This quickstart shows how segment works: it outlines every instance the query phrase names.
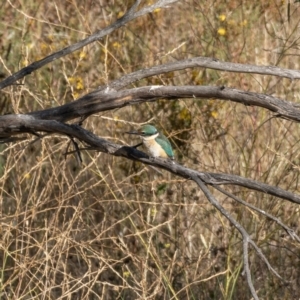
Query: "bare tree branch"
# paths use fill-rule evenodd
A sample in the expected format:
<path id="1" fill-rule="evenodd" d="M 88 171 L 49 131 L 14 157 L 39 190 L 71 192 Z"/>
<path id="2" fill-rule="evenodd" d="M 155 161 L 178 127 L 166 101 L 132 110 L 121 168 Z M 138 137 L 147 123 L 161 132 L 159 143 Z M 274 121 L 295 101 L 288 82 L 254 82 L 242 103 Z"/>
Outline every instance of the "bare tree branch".
<path id="1" fill-rule="evenodd" d="M 0 90 L 14 83 L 18 80 L 33 72 L 49 63 L 67 55 L 80 49 L 89 44 L 101 39 L 131 21 L 146 14 L 153 12 L 155 9 L 160 8 L 166 7 L 170 4 L 177 2 L 179 0 L 158 0 L 155 4 L 146 7 L 136 12 L 136 10 L 141 1 L 142 0 L 137 0 L 134 4 L 120 19 L 116 20 L 116 22 L 84 39 L 74 44 L 52 54 L 44 58 L 29 65 L 0 82 Z"/>
<path id="2" fill-rule="evenodd" d="M 5 115 L 1 119 L 5 117 L 7 124 L 4 131 L 0 121 L 0 137 L 4 138 L 5 140 L 10 137 L 22 133 L 28 133 L 33 134 L 37 132 L 45 132 L 66 135 L 73 138 L 76 138 L 89 146 L 91 150 L 96 150 L 116 156 L 121 156 L 132 160 L 136 160 L 152 166 L 165 169 L 172 173 L 180 176 L 189 179 L 197 175 L 204 183 L 211 185 L 236 185 L 258 191 L 284 199 L 294 203 L 300 204 L 300 196 L 273 186 L 258 182 L 257 181 L 235 175 L 227 174 L 198 172 L 175 163 L 170 162 L 162 159 L 149 159 L 149 156 L 133 147 L 125 146 L 113 143 L 97 136 L 78 125 L 70 125 L 59 122 L 55 120 L 39 120 L 30 115 Z"/>
<path id="3" fill-rule="evenodd" d="M 206 57 L 195 57 L 193 58 L 187 59 L 169 63 L 155 66 L 145 69 L 139 70 L 135 72 L 125 75 L 122 77 L 109 83 L 109 87 L 118 90 L 122 89 L 130 84 L 142 79 L 153 76 L 174 71 L 181 70 L 189 68 L 196 68 L 198 67 L 230 72 L 247 73 L 265 75 L 271 75 L 275 76 L 288 78 L 292 80 L 296 79 L 300 79 L 300 71 L 298 70 L 285 69 L 273 66 L 261 66 L 249 64 L 243 64 L 227 62 L 224 62 L 214 58 Z M 105 87 L 101 87 L 102 91 Z"/>
<path id="4" fill-rule="evenodd" d="M 236 221 L 216 199 L 210 192 L 201 179 L 197 176 L 192 176 L 191 179 L 196 182 L 203 192 L 211 204 L 220 211 L 222 215 L 226 217 L 230 222 L 241 234 L 243 238 L 243 253 L 244 267 L 244 271 L 246 275 L 248 285 L 250 289 L 252 295 L 255 299 L 259 299 L 256 292 L 251 278 L 251 274 L 249 266 L 249 262 L 248 247 L 250 243 L 260 257 L 265 263 L 268 267 L 270 271 L 272 271 L 279 279 L 283 279 L 278 273 L 271 265 L 268 260 L 262 252 L 261 250 L 251 238 L 250 236 L 243 226 Z"/>
<path id="5" fill-rule="evenodd" d="M 287 226 L 281 221 L 277 218 L 261 209 L 260 209 L 253 205 L 244 201 L 236 196 L 220 187 L 216 186 L 213 187 L 215 188 L 222 193 L 238 202 L 256 211 L 265 216 L 271 220 L 272 220 L 282 227 L 290 236 L 293 240 L 298 240 L 296 241 L 300 242 L 300 238 L 296 233 L 294 230 Z"/>
<path id="6" fill-rule="evenodd" d="M 277 276 L 281 278 L 279 274 L 272 268 L 267 259 L 245 230 L 219 203 L 211 194 L 203 182 L 213 185 L 220 184 L 235 184 L 258 190 L 272 194 L 276 196 L 284 198 L 293 202 L 300 203 L 300 197 L 284 190 L 237 176 L 224 174 L 202 173 L 189 169 L 170 161 L 161 159 L 151 159 L 145 154 L 139 151 L 135 148 L 118 145 L 107 141 L 98 137 L 77 125 L 68 125 L 57 121 L 47 120 L 35 120 L 34 117 L 26 115 L 19 115 L 19 124 L 11 124 L 11 129 L 17 132 L 25 132 L 44 131 L 65 134 L 74 138 L 75 137 L 95 149 L 102 152 L 109 153 L 113 155 L 126 157 L 130 159 L 134 159 L 153 166 L 159 166 L 173 173 L 192 180 L 196 182 L 203 191 L 208 199 L 238 230 L 243 235 L 244 263 L 244 269 L 246 273 L 247 281 L 253 297 L 258 300 L 252 281 L 249 268 L 248 255 L 248 244 L 250 243 L 271 271 Z"/>
<path id="7" fill-rule="evenodd" d="M 144 153 L 133 147 L 124 146 L 112 143 L 104 139 L 98 137 L 78 125 L 70 125 L 59 122 L 55 120 L 37 120 L 33 115 L 15 115 L 17 116 L 8 115 L 7 118 L 8 125 L 5 131 L 0 131 L 0 135 L 6 140 L 11 135 L 25 132 L 37 135 L 39 131 L 51 133 L 59 133 L 71 137 L 71 139 L 76 138 L 85 144 L 89 145 L 88 150 L 95 150 L 111 154 L 117 156 L 122 156 L 132 160 L 136 160 L 155 167 L 159 167 L 167 170 L 175 174 L 184 178 L 191 179 L 196 182 L 212 205 L 218 209 L 235 227 L 241 234 L 243 238 L 243 248 L 244 270 L 251 293 L 254 298 L 258 299 L 252 280 L 249 265 L 248 246 L 250 243 L 257 253 L 269 268 L 277 277 L 281 278 L 279 274 L 274 270 L 261 250 L 251 238 L 243 226 L 236 221 L 220 204 L 212 195 L 204 184 L 214 185 L 212 186 L 228 184 L 237 185 L 260 191 L 266 193 L 300 204 L 300 196 L 294 194 L 275 187 L 238 176 L 231 175 L 200 172 L 187 168 L 171 161 L 157 158 L 150 158 Z M 76 147 L 76 152 L 79 152 L 79 147 Z"/>
<path id="8" fill-rule="evenodd" d="M 230 222 L 241 234 L 243 238 L 243 253 L 244 267 L 244 271 L 246 274 L 247 282 L 250 289 L 252 295 L 254 299 L 258 300 L 259 299 L 253 285 L 249 264 L 248 247 L 249 241 L 253 245 L 255 245 L 256 249 L 260 250 L 256 245 L 252 240 L 247 232 L 244 227 L 235 220 L 227 211 L 216 199 L 210 192 L 206 186 L 198 176 L 192 176 L 192 180 L 197 183 L 197 184 L 203 192 L 208 200 L 221 214 L 227 218 Z M 263 258 L 263 259 L 270 269 L 271 266 L 268 261 L 261 251 L 257 253 Z M 280 278 L 279 274 L 273 269 L 271 270 Z"/>
<path id="9" fill-rule="evenodd" d="M 49 120 L 50 119 L 65 122 L 80 117 L 86 117 L 92 114 L 117 108 L 148 102 L 155 101 L 159 99 L 167 99 L 190 98 L 196 100 L 195 98 L 216 99 L 228 100 L 246 105 L 262 107 L 274 112 L 278 118 L 279 117 L 295 121 L 300 122 L 300 110 L 296 104 L 268 95 L 222 87 L 204 86 L 149 86 L 125 90 L 117 92 L 109 90 L 105 91 L 95 91 L 84 96 L 73 102 L 57 107 L 29 113 L 37 119 Z M 7 116 L 2 116 L 0 119 L 0 128 L 4 128 Z"/>

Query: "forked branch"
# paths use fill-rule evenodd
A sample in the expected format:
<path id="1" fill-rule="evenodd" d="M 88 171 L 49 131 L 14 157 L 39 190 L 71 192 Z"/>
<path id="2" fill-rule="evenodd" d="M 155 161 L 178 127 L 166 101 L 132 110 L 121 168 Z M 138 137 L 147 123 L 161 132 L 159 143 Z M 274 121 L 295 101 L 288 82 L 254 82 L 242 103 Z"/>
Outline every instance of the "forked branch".
<path id="1" fill-rule="evenodd" d="M 239 231 L 243 238 L 243 251 L 244 271 L 246 275 L 248 285 L 250 289 L 252 295 L 254 299 L 259 300 L 258 296 L 253 285 L 249 264 L 248 246 L 251 244 L 258 254 L 268 267 L 270 271 L 272 271 L 278 278 L 282 279 L 280 275 L 273 269 L 268 260 L 262 252 L 261 250 L 251 238 L 245 228 L 232 217 L 229 213 L 217 200 L 210 192 L 202 180 L 197 176 L 193 176 L 191 179 L 199 186 L 205 195 L 208 200 L 223 216 L 227 218 L 230 223 Z"/>

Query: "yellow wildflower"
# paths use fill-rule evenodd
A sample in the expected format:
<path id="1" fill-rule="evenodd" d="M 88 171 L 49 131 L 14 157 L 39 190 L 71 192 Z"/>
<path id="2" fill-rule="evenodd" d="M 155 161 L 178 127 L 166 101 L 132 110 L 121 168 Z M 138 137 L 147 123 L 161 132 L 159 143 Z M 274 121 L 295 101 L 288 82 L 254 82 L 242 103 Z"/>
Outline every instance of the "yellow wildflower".
<path id="1" fill-rule="evenodd" d="M 78 90 L 82 90 L 84 87 L 83 81 L 82 77 L 76 76 L 74 77 L 69 77 L 68 79 L 70 83 L 70 84 L 74 85 L 73 84 L 77 85 L 74 87 Z"/>
<path id="2" fill-rule="evenodd" d="M 157 212 L 156 208 L 152 208 L 151 211 L 151 216 L 154 217 L 156 216 Z"/>
<path id="3" fill-rule="evenodd" d="M 81 77 L 78 77 L 77 80 L 76 89 L 78 90 L 82 90 L 84 88 L 83 81 Z"/>
<path id="4" fill-rule="evenodd" d="M 31 177 L 30 173 L 26 173 L 24 176 L 25 179 L 29 179 Z"/>
<path id="5" fill-rule="evenodd" d="M 218 116 L 218 112 L 216 111 L 212 111 L 211 114 L 212 117 L 216 119 Z"/>
<path id="6" fill-rule="evenodd" d="M 69 77 L 68 79 L 71 84 L 75 82 L 76 80 L 76 78 L 74 77 Z"/>
<path id="7" fill-rule="evenodd" d="M 226 34 L 226 29 L 221 27 L 220 27 L 217 32 L 219 32 L 217 33 L 221 36 L 225 36 Z"/>
<path id="8" fill-rule="evenodd" d="M 119 49 L 121 47 L 120 43 L 116 41 L 117 42 L 115 42 L 111 45 L 115 48 Z"/>
<path id="9" fill-rule="evenodd" d="M 226 19 L 226 15 L 222 14 L 218 16 L 218 17 L 221 22 L 224 22 Z"/>
<path id="10" fill-rule="evenodd" d="M 121 18 L 124 14 L 124 12 L 120 11 L 117 16 L 117 18 Z"/>
<path id="11" fill-rule="evenodd" d="M 81 59 L 87 58 L 86 57 L 86 53 L 83 49 L 81 52 L 80 50 L 79 57 Z"/>
<path id="12" fill-rule="evenodd" d="M 29 63 L 28 59 L 27 58 L 27 57 L 21 60 L 21 66 L 24 67 L 28 65 Z"/>
<path id="13" fill-rule="evenodd" d="M 130 272 L 126 271 L 124 271 L 123 274 L 124 278 L 126 278 L 130 277 Z"/>

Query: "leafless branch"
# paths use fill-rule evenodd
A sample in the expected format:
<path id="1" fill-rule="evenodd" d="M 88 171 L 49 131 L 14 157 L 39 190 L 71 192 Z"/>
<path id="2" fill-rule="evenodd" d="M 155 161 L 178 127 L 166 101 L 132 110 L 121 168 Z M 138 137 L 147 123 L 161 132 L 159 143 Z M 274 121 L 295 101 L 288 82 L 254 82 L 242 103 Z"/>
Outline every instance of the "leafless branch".
<path id="1" fill-rule="evenodd" d="M 26 133 L 37 134 L 37 132 L 57 133 L 69 136 L 73 140 L 75 138 L 87 145 L 89 150 L 95 150 L 107 153 L 116 156 L 121 156 L 129 159 L 138 161 L 155 167 L 159 167 L 167 170 L 179 176 L 195 181 L 202 190 L 209 201 L 215 207 L 230 221 L 241 234 L 243 238 L 243 248 L 244 270 L 251 293 L 254 298 L 258 299 L 257 295 L 254 288 L 249 267 L 248 246 L 250 243 L 268 267 L 277 277 L 281 278 L 279 274 L 274 270 L 260 249 L 252 239 L 242 225 L 237 222 L 220 204 L 211 194 L 205 184 L 216 186 L 229 184 L 242 186 L 250 189 L 259 191 L 300 204 L 300 196 L 281 189 L 276 187 L 238 176 L 226 174 L 222 174 L 199 172 L 187 168 L 172 161 L 156 158 L 150 158 L 144 153 L 133 147 L 124 146 L 112 143 L 104 139 L 100 138 L 78 125 L 70 125 L 54 120 L 40 120 L 31 115 L 8 115 L 6 120 L 8 124 L 5 131 L 0 132 L 3 138 L 7 140 L 11 136 L 15 134 Z M 79 147 L 76 147 L 76 152 L 80 151 Z"/>
<path id="2" fill-rule="evenodd" d="M 214 58 L 206 57 L 195 57 L 193 58 L 187 59 L 169 63 L 155 66 L 128 74 L 116 80 L 112 81 L 109 85 L 110 88 L 117 90 L 119 90 L 135 82 L 145 78 L 161 74 L 179 70 L 183 70 L 189 68 L 205 68 L 218 70 L 222 71 L 243 73 L 247 73 L 265 75 L 269 75 L 288 78 L 292 80 L 296 79 L 300 79 L 300 70 L 285 69 L 273 66 L 261 66 L 249 64 L 243 64 L 227 62 L 224 62 Z M 105 87 L 100 88 L 104 89 Z"/>
<path id="3" fill-rule="evenodd" d="M 105 28 L 98 31 L 85 39 L 82 40 L 50 55 L 44 58 L 29 65 L 0 82 L 0 90 L 15 83 L 18 80 L 28 75 L 51 62 L 56 60 L 80 49 L 110 34 L 117 29 L 125 25 L 129 22 L 135 19 L 144 15 L 152 12 L 158 8 L 162 8 L 166 7 L 170 4 L 177 2 L 179 0 L 160 0 L 151 6 L 147 6 L 138 11 L 135 11 L 142 0 L 137 0 L 133 5 L 120 19 L 118 19 L 112 24 Z"/>
<path id="4" fill-rule="evenodd" d="M 96 91 L 86 95 L 75 101 L 58 107 L 30 113 L 35 119 L 51 120 L 55 120 L 63 122 L 71 120 L 80 117 L 85 117 L 98 112 L 110 110 L 127 106 L 139 104 L 145 102 L 155 101 L 159 99 L 168 99 L 172 100 L 180 98 L 188 98 L 196 100 L 200 98 L 209 99 L 219 99 L 232 101 L 246 105 L 262 107 L 274 112 L 275 116 L 299 122 L 300 120 L 300 111 L 296 104 L 268 95 L 251 92 L 246 92 L 241 90 L 222 87 L 204 86 L 149 86 L 125 90 L 117 92 L 109 90 L 105 91 Z M 11 117 L 8 115 L 0 117 L 0 134 L 4 130 L 7 122 Z"/>
<path id="5" fill-rule="evenodd" d="M 237 197 L 231 193 L 218 186 L 214 186 L 214 188 L 215 188 L 222 193 L 227 196 L 253 210 L 256 211 L 277 223 L 279 225 L 289 234 L 292 239 L 298 241 L 300 244 L 300 239 L 298 235 L 297 235 L 295 231 L 286 225 L 281 221 L 277 218 L 263 210 L 258 208 L 255 206 Z"/>
<path id="6" fill-rule="evenodd" d="M 222 215 L 226 217 L 235 228 L 239 231 L 243 238 L 243 253 L 244 267 L 244 271 L 246 275 L 248 285 L 250 289 L 252 295 L 255 299 L 259 299 L 256 292 L 252 282 L 250 268 L 249 263 L 248 247 L 250 243 L 260 257 L 265 263 L 268 266 L 269 270 L 273 272 L 278 278 L 282 279 L 278 273 L 270 264 L 268 260 L 262 252 L 261 250 L 251 238 L 244 227 L 233 218 L 216 199 L 210 192 L 202 180 L 197 176 L 192 176 L 191 179 L 196 182 L 203 192 L 211 204 L 220 211 Z"/>
<path id="7" fill-rule="evenodd" d="M 235 175 L 218 173 L 212 173 L 198 172 L 175 163 L 161 159 L 151 159 L 144 153 L 134 148 L 113 143 L 97 136 L 78 125 L 70 125 L 54 120 L 39 120 L 30 115 L 7 115 L 6 122 L 5 130 L 2 130 L 0 125 L 0 135 L 5 139 L 14 135 L 18 135 L 22 133 L 28 133 L 32 134 L 38 132 L 43 132 L 60 134 L 75 138 L 89 146 L 91 149 L 117 156 L 121 156 L 132 160 L 136 160 L 153 166 L 165 169 L 176 175 L 189 179 L 196 175 L 204 182 L 209 185 L 236 185 L 258 191 L 284 199 L 294 203 L 300 204 L 300 196 L 273 186 L 258 182 L 250 179 Z"/>
<path id="8" fill-rule="evenodd" d="M 203 192 L 208 200 L 217 210 L 221 212 L 221 214 L 227 218 L 230 222 L 241 234 L 243 238 L 243 253 L 244 267 L 244 271 L 246 274 L 247 282 L 250 289 L 252 295 L 254 299 L 259 299 L 253 285 L 249 264 L 248 246 L 249 242 L 251 242 L 258 248 L 252 240 L 243 226 L 236 221 L 227 211 L 216 199 L 210 192 L 206 186 L 198 176 L 192 176 L 192 180 L 197 183 L 197 184 Z M 270 265 L 267 259 L 263 255 L 263 259 L 268 266 Z M 275 274 L 280 277 L 275 270 L 271 269 Z M 261 256 L 261 250 L 259 254 Z"/>

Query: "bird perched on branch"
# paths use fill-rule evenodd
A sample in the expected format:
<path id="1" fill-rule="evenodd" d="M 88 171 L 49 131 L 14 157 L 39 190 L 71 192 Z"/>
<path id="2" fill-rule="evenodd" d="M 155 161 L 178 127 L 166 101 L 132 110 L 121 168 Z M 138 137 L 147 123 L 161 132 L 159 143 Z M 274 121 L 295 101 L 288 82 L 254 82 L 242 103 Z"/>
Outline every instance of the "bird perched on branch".
<path id="1" fill-rule="evenodd" d="M 169 141 L 162 133 L 158 132 L 156 128 L 154 126 L 147 124 L 148 125 L 143 125 L 139 131 L 131 131 L 126 133 L 130 134 L 139 135 L 142 139 L 144 144 L 152 156 L 153 157 L 160 157 L 174 159 L 174 155 L 173 152 L 172 147 Z M 138 144 L 136 147 L 142 144 Z"/>

